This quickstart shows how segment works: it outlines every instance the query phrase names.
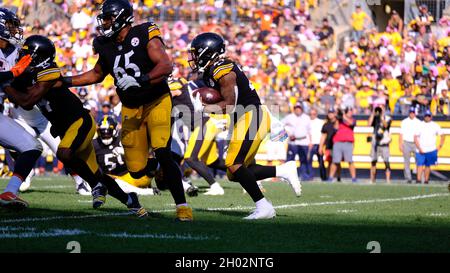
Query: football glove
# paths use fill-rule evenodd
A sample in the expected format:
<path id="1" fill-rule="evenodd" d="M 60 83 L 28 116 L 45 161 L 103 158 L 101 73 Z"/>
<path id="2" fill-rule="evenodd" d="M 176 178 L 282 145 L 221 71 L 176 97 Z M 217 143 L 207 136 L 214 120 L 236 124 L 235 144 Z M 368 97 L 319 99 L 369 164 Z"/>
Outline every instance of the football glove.
<path id="1" fill-rule="evenodd" d="M 141 86 L 134 77 L 124 74 L 117 82 L 117 87 L 123 90 L 124 91 L 131 87 L 141 87 Z"/>
<path id="2" fill-rule="evenodd" d="M 23 57 L 17 62 L 15 66 L 11 68 L 11 72 L 13 73 L 14 77 L 17 77 L 22 74 L 32 61 L 31 55 L 28 54 Z"/>
<path id="3" fill-rule="evenodd" d="M 195 97 L 193 103 L 195 113 L 196 112 L 203 112 L 204 106 L 201 100 L 200 93 L 197 93 Z"/>

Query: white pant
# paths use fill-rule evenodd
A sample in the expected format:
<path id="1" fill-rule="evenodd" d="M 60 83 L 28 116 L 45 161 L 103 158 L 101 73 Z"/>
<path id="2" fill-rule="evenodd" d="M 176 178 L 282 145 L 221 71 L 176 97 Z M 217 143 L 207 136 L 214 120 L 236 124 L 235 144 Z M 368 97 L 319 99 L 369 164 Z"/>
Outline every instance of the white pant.
<path id="1" fill-rule="evenodd" d="M 0 113 L 0 145 L 5 148 L 16 151 L 20 153 L 32 150 L 38 150 L 42 151 L 42 146 L 38 140 L 31 134 L 20 125 L 9 117 L 8 117 Z"/>
<path id="2" fill-rule="evenodd" d="M 60 138 L 58 137 L 56 138 L 51 135 L 50 130 L 51 126 L 50 122 L 47 122 L 45 129 L 41 132 L 35 130 L 29 125 L 22 120 L 14 120 L 19 124 L 31 135 L 35 138 L 39 139 L 47 145 L 53 153 L 55 156 L 60 142 Z"/>

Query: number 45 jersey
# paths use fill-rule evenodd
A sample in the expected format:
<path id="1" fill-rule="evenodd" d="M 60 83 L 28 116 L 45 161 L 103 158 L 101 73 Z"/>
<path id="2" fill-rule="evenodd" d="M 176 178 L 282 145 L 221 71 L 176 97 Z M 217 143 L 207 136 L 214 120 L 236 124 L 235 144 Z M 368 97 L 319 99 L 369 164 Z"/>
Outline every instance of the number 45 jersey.
<path id="1" fill-rule="evenodd" d="M 147 51 L 147 44 L 153 39 L 160 39 L 162 42 L 161 32 L 156 24 L 148 22 L 138 25 L 132 27 L 122 43 L 118 43 L 114 40 L 103 37 L 96 37 L 93 42 L 94 52 L 99 54 L 99 58 L 98 63 L 101 67 L 104 73 L 110 74 L 114 77 L 115 84 L 124 74 L 128 74 L 136 79 L 150 72 L 156 66 L 149 57 Z M 167 81 L 163 81 L 159 83 L 151 85 L 148 83 L 141 84 L 141 87 L 131 87 L 125 91 L 118 88 L 116 90 L 124 106 L 131 108 L 136 108 L 154 101 L 170 91 Z"/>

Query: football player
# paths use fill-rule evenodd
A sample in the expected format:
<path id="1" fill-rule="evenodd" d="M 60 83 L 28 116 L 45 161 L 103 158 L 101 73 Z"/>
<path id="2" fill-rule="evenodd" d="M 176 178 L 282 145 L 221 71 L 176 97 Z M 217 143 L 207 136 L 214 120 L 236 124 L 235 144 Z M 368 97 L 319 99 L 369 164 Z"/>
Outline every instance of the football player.
<path id="1" fill-rule="evenodd" d="M 222 132 L 227 122 L 226 117 L 225 119 L 219 115 L 204 116 L 198 123 L 191 127 L 191 131 L 185 155 L 184 156 L 185 162 L 201 176 L 206 180 L 210 187 L 207 192 L 203 193 L 206 195 L 223 195 L 224 191 L 220 184 L 215 179 L 209 170 L 208 167 L 226 170 L 226 168 L 223 163 L 223 160 L 219 158 L 217 144 L 215 140 L 216 136 L 221 132 Z"/>
<path id="2" fill-rule="evenodd" d="M 133 25 L 134 18 L 132 5 L 128 1 L 120 0 L 105 0 L 102 4 L 98 18 L 100 35 L 93 42 L 94 52 L 98 53 L 99 58 L 93 69 L 87 72 L 76 76 L 64 77 L 63 81 L 66 86 L 81 86 L 99 83 L 109 74 L 113 76 L 116 87 L 116 91 L 122 103 L 122 117 L 123 123 L 121 141 L 125 151 L 125 162 L 132 178 L 139 179 L 145 176 L 150 180 L 148 160 L 149 149 L 152 149 L 169 182 L 168 186 L 176 204 L 177 219 L 181 221 L 193 221 L 192 209 L 187 204 L 181 180 L 181 171 L 172 157 L 171 150 L 171 119 L 172 103 L 167 78 L 172 73 L 172 63 L 165 50 L 165 46 L 158 26 L 150 22 L 137 25 Z"/>
<path id="3" fill-rule="evenodd" d="M 15 163 L 13 176 L 10 179 L 4 191 L 0 196 L 0 206 L 15 209 L 27 208 L 27 202 L 18 197 L 18 192 L 21 185 L 32 169 L 35 163 L 42 153 L 42 145 L 23 128 L 9 117 L 0 114 L 0 145 L 5 148 L 13 150 L 19 153 Z M 31 62 L 31 56 L 25 56 L 15 65 L 18 50 L 16 45 L 20 43 L 22 39 L 22 31 L 20 21 L 14 13 L 4 8 L 0 8 L 0 99 L 1 108 L 3 108 L 4 89 L 5 85 L 15 78 L 21 75 Z"/>
<path id="4" fill-rule="evenodd" d="M 148 215 L 147 211 L 140 205 L 136 193 L 125 194 L 112 177 L 102 173 L 98 166 L 92 142 L 96 129 L 96 124 L 89 112 L 83 108 L 81 101 L 67 87 L 56 87 L 57 80 L 61 77 L 60 70 L 56 65 L 54 61 L 56 51 L 54 45 L 48 38 L 38 35 L 32 35 L 26 39 L 18 56 L 30 54 L 33 59 L 28 69 L 13 81 L 10 86 L 6 86 L 5 90 L 12 102 L 28 110 L 37 105 L 52 125 L 51 130 L 52 135 L 61 137 L 61 141 L 58 147 L 57 156 L 64 164 L 78 173 L 82 178 L 88 182 L 92 189 L 93 201 L 93 207 L 98 208 L 103 205 L 106 200 L 106 194 L 110 194 L 128 207 L 130 211 L 141 217 Z"/>
<path id="5" fill-rule="evenodd" d="M 160 195 L 158 188 L 150 188 L 150 184 L 148 179 L 135 179 L 131 177 L 123 160 L 124 154 L 124 150 L 120 141 L 119 132 L 117 126 L 117 122 L 114 116 L 105 115 L 101 121 L 97 125 L 97 137 L 93 142 L 98 164 L 105 174 L 111 175 L 122 189 L 125 193 L 135 192 L 139 195 Z"/>
<path id="6" fill-rule="evenodd" d="M 257 181 L 272 177 L 280 177 L 286 179 L 292 186 L 297 196 L 301 195 L 301 186 L 297 174 L 295 162 L 291 162 L 275 167 L 258 165 L 254 163 L 255 156 L 262 141 L 269 133 L 271 120 L 270 114 L 266 107 L 262 106 L 258 94 L 238 64 L 224 57 L 225 51 L 225 43 L 222 37 L 217 34 L 208 32 L 196 36 L 191 43 L 189 63 L 192 69 L 200 74 L 207 86 L 216 89 L 221 93 L 223 100 L 213 105 L 203 105 L 200 96 L 198 92 L 194 102 L 195 110 L 206 113 L 225 113 L 230 115 L 230 126 L 231 136 L 225 161 L 229 180 L 239 182 L 256 204 L 256 209 L 248 216 L 244 218 L 249 220 L 274 218 L 276 214 L 272 204 L 266 199 L 258 186 Z"/>

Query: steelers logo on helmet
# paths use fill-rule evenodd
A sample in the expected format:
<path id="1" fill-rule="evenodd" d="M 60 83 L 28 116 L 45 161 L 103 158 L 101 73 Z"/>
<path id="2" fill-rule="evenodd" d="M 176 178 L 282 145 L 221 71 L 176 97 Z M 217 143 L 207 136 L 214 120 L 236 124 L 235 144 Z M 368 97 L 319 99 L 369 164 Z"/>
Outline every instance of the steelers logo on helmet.
<path id="1" fill-rule="evenodd" d="M 98 124 L 98 135 L 100 139 L 104 145 L 110 145 L 113 141 L 116 136 L 117 138 L 117 123 L 116 118 L 110 115 L 105 115 L 102 119 Z"/>

